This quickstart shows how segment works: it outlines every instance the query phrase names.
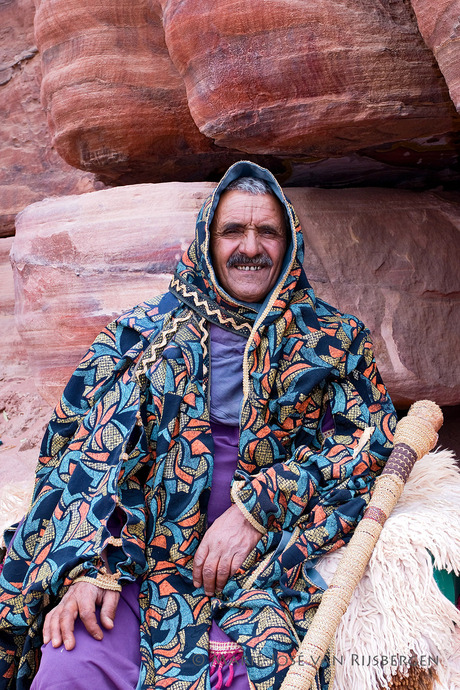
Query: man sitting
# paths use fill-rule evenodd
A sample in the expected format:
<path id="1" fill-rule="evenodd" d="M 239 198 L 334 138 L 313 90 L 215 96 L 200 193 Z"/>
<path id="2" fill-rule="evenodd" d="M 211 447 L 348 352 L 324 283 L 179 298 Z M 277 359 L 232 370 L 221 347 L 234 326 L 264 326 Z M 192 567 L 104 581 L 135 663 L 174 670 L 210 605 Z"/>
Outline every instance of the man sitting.
<path id="1" fill-rule="evenodd" d="M 101 332 L 69 381 L 43 439 L 32 507 L 14 534 L 0 580 L 0 688 L 161 688 L 219 688 L 223 681 L 235 687 L 279 688 L 287 669 L 279 660 L 293 657 L 326 587 L 315 569 L 315 559 L 347 542 L 367 503 L 374 480 L 389 454 L 395 421 L 394 409 L 376 368 L 368 331 L 356 317 L 343 314 L 315 297 L 303 271 L 303 238 L 297 217 L 272 174 L 254 164 L 240 161 L 229 169 L 198 215 L 195 240 L 180 261 L 167 293 L 126 313 Z M 325 661 L 318 674 L 319 687 L 327 688 L 332 671 Z"/>

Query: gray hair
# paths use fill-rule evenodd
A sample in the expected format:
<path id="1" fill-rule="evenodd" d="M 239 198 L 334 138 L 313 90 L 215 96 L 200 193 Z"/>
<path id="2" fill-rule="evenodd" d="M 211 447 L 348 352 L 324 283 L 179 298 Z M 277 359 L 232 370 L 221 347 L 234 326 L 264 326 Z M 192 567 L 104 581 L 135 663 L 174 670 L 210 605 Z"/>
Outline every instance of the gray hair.
<path id="1" fill-rule="evenodd" d="M 225 191 L 240 191 L 255 195 L 269 194 L 275 196 L 274 192 L 268 184 L 263 180 L 247 176 L 238 178 L 230 183 L 226 188 Z"/>
<path id="2" fill-rule="evenodd" d="M 248 176 L 238 178 L 233 181 L 226 187 L 224 191 L 240 191 L 255 195 L 260 195 L 269 194 L 278 200 L 282 209 L 286 234 L 288 237 L 290 230 L 290 219 L 286 207 L 281 203 L 273 190 L 268 183 L 261 179 Z"/>

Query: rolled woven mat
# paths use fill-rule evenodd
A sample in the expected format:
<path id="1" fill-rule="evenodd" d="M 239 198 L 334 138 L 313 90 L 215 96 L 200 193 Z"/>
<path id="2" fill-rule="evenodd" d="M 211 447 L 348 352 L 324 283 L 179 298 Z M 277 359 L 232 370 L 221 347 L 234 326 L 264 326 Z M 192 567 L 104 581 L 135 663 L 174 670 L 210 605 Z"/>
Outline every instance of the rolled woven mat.
<path id="1" fill-rule="evenodd" d="M 349 604 L 354 590 L 362 577 L 385 522 L 401 496 L 406 481 L 416 460 L 421 458 L 434 447 L 438 439 L 437 433 L 443 422 L 442 411 L 435 402 L 425 400 L 414 403 L 406 416 L 398 422 L 394 438 L 394 447 L 382 473 L 376 481 L 371 500 L 348 545 L 346 552 L 339 564 L 330 585 L 323 595 L 322 600 L 298 652 L 299 659 L 302 658 L 302 664 L 294 662 L 290 667 L 280 690 L 310 690 L 319 667 L 334 637 L 337 627 Z"/>

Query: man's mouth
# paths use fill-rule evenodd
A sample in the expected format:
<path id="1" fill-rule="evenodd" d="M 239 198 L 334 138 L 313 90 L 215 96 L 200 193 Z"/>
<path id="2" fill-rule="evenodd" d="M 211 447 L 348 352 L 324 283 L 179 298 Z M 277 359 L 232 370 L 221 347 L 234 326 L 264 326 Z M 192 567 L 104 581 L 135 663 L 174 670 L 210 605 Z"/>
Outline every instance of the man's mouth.
<path id="1" fill-rule="evenodd" d="M 255 265 L 237 265 L 233 267 L 240 271 L 258 271 L 264 268 L 265 268 L 265 266 Z"/>
<path id="2" fill-rule="evenodd" d="M 274 264 L 268 255 L 258 255 L 250 258 L 239 252 L 237 252 L 230 257 L 227 263 L 227 268 L 234 268 L 240 271 L 259 271 L 265 268 L 269 268 Z"/>

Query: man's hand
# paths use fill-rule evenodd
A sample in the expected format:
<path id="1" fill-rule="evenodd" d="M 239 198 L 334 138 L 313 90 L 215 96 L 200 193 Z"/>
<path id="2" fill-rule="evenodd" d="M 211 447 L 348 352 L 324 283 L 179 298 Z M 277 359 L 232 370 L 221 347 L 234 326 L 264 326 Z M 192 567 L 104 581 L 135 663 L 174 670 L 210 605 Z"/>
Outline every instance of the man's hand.
<path id="1" fill-rule="evenodd" d="M 229 579 L 237 570 L 262 536 L 260 532 L 250 524 L 236 505 L 233 505 L 218 518 L 214 522 L 206 532 L 194 558 L 193 573 L 193 580 L 195 587 L 204 586 L 205 593 L 209 596 L 214 595 L 215 591 L 221 591 Z"/>
<path id="2" fill-rule="evenodd" d="M 100 620 L 103 626 L 108 630 L 112 629 L 114 625 L 114 620 L 120 594 L 114 591 L 102 589 L 92 584 L 85 582 L 77 582 L 69 588 L 58 605 L 46 615 L 43 632 L 44 644 L 47 644 L 51 639 L 53 648 L 59 647 L 63 643 L 66 650 L 71 650 L 75 647 L 74 627 L 75 619 L 79 616 L 89 634 L 97 640 L 103 639 L 103 633 L 97 622 L 95 613 L 96 605 L 101 605 Z"/>

